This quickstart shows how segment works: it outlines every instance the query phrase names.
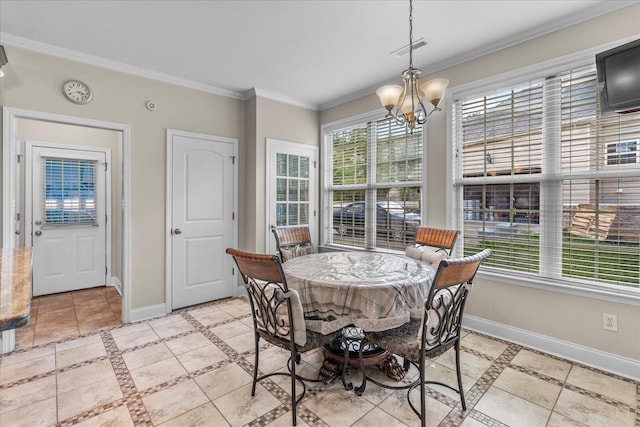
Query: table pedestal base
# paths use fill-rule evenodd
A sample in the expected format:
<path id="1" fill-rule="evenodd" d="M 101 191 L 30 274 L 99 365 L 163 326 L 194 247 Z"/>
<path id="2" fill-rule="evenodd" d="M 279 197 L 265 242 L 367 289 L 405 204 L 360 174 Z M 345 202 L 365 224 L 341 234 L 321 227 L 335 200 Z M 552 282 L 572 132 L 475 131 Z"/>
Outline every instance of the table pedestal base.
<path id="1" fill-rule="evenodd" d="M 351 327 L 343 328 L 342 338 L 322 348 L 324 359 L 319 375 L 320 379 L 326 379 L 335 377 L 339 373 L 342 368 L 343 364 L 346 360 L 342 374 L 342 379 L 345 389 L 351 389 L 352 385 L 346 383 L 345 379 L 346 369 L 347 365 L 354 367 L 360 367 L 359 356 L 359 352 L 364 336 L 359 328 Z M 370 344 L 365 344 L 363 351 L 363 361 L 365 368 L 371 366 L 378 366 L 388 377 L 397 381 L 401 381 L 405 375 L 405 371 L 394 356 L 383 348 Z M 367 375 L 364 371 L 362 375 Z"/>

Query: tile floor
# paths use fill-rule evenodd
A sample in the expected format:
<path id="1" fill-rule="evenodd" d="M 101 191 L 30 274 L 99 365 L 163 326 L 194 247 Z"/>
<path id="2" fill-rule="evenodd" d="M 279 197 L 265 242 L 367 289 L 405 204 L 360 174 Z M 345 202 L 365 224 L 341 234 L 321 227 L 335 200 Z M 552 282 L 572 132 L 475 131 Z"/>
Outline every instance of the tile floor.
<path id="1" fill-rule="evenodd" d="M 181 426 L 291 426 L 287 379 L 277 376 L 261 382 L 254 398 L 250 396 L 253 355 L 253 333 L 248 303 L 242 299 L 229 299 L 180 310 L 162 318 L 84 333 L 78 323 L 79 336 L 62 336 L 54 342 L 39 342 L 37 322 L 32 345 L 24 344 L 12 353 L 0 358 L 0 426 Z M 466 331 L 462 343 L 463 382 L 466 391 L 468 410 L 462 413 L 456 395 L 442 388 L 428 389 L 428 426 L 598 426 L 640 426 L 640 383 L 612 375 L 513 344 Z M 343 389 L 340 380 L 329 384 L 311 383 L 298 412 L 298 426 L 419 426 L 406 401 L 406 392 L 381 389 L 370 382 L 362 397 Z M 288 354 L 265 343 L 261 348 L 260 371 L 269 372 L 284 368 Z M 446 352 L 428 368 L 428 377 L 449 380 L 455 377 L 453 355 Z M 321 351 L 304 355 L 301 369 L 306 376 L 316 374 L 322 361 Z M 355 370 L 349 374 L 354 383 L 359 383 L 359 372 Z M 374 367 L 369 372 L 381 380 L 384 375 Z M 416 375 L 413 367 L 407 377 Z"/>
<path id="2" fill-rule="evenodd" d="M 121 325 L 121 314 L 122 298 L 114 287 L 98 287 L 82 290 L 36 297 L 32 299 L 29 324 L 16 330 L 16 345 L 18 349 L 41 345 L 74 337 L 96 331 L 102 328 L 117 326 Z"/>

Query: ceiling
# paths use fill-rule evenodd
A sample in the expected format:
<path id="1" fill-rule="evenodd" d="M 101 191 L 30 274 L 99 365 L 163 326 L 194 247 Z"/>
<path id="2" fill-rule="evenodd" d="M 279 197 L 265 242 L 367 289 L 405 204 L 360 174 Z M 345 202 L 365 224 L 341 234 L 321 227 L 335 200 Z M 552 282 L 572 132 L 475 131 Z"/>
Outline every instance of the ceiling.
<path id="1" fill-rule="evenodd" d="M 168 1 L 106 1 L 0 0 L 0 40 L 7 45 L 29 48 L 114 69 L 243 99 L 254 93 L 313 109 L 322 109 L 371 93 L 383 83 L 400 82 L 401 71 L 408 67 L 409 55 L 397 58 L 390 53 L 409 44 L 409 1 L 380 1 L 320 1 Z M 445 0 L 415 0 L 413 8 L 414 42 L 423 37 L 428 44 L 414 52 L 414 66 L 430 73 L 478 56 L 530 39 L 637 2 L 617 0 Z"/>

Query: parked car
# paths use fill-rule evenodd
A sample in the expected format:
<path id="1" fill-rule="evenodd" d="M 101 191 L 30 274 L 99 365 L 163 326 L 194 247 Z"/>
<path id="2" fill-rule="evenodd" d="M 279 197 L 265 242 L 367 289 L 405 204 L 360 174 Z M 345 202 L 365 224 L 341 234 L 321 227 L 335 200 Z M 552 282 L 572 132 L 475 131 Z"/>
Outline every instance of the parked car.
<path id="1" fill-rule="evenodd" d="M 377 234 L 385 236 L 395 240 L 402 240 L 409 241 L 414 240 L 417 228 L 420 224 L 421 219 L 420 214 L 406 211 L 402 205 L 396 202 L 378 201 L 376 208 L 376 226 Z M 358 234 L 364 234 L 365 224 L 365 202 L 355 202 L 347 205 L 339 209 L 334 210 L 333 215 L 333 227 L 336 232 L 343 236 Z"/>

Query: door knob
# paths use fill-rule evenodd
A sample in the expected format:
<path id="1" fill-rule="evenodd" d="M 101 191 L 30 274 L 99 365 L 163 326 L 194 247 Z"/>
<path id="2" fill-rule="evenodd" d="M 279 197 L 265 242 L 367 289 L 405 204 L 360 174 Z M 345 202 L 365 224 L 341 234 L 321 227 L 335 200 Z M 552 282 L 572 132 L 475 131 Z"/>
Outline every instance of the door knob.
<path id="1" fill-rule="evenodd" d="M 178 235 L 182 233 L 182 232 L 179 228 L 175 228 L 177 229 L 174 229 L 173 234 Z"/>
<path id="2" fill-rule="evenodd" d="M 38 230 L 34 232 L 35 236 L 40 236 L 42 235 L 42 231 Z"/>

